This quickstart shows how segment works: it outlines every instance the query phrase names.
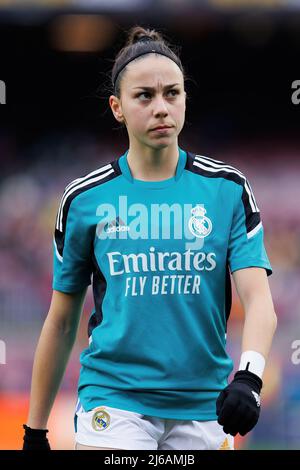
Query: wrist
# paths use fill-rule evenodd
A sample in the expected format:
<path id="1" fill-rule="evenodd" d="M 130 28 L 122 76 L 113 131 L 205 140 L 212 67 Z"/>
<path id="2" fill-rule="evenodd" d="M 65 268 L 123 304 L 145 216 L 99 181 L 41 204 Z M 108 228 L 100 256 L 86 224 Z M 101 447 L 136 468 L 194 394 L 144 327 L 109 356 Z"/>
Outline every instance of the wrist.
<path id="1" fill-rule="evenodd" d="M 32 429 L 43 429 L 43 430 L 47 429 L 47 422 L 43 420 L 32 418 L 28 417 L 26 424 L 26 426 L 31 428 Z"/>
<path id="2" fill-rule="evenodd" d="M 26 436 L 27 435 L 34 436 L 38 436 L 45 435 L 49 432 L 48 429 L 37 428 L 33 428 L 25 424 L 23 424 L 23 427 L 25 431 Z"/>
<path id="3" fill-rule="evenodd" d="M 247 350 L 242 353 L 238 370 L 246 370 L 253 373 L 261 379 L 262 379 L 263 374 L 265 366 L 265 360 L 264 356 L 256 351 L 251 350 Z"/>

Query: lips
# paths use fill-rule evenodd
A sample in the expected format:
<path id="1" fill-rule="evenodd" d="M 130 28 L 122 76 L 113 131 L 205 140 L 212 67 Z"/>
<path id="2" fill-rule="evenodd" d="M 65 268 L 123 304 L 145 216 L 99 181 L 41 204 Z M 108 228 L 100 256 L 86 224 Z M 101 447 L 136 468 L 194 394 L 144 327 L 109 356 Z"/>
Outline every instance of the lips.
<path id="1" fill-rule="evenodd" d="M 170 126 L 159 126 L 153 129 L 151 130 L 159 130 L 168 129 L 172 127 Z"/>

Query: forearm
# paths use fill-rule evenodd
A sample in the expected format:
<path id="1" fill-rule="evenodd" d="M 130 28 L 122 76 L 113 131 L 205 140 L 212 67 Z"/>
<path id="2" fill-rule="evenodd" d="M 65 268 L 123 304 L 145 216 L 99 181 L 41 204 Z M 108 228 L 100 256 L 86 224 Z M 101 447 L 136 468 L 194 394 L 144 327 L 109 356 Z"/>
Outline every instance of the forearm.
<path id="1" fill-rule="evenodd" d="M 76 332 L 72 331 L 66 332 L 59 328 L 48 316 L 43 326 L 35 354 L 32 375 L 30 401 L 29 413 L 27 423 L 31 428 L 40 429 L 45 429 L 47 426 L 47 422 L 57 393 L 65 371 L 67 364 L 76 336 Z"/>
<path id="2" fill-rule="evenodd" d="M 271 346 L 273 337 L 277 326 L 277 318 L 273 308 L 273 305 L 269 298 L 256 296 L 245 309 L 245 321 L 243 330 L 242 347 L 242 352 L 250 350 L 258 352 L 263 355 L 265 359 L 267 359 Z"/>

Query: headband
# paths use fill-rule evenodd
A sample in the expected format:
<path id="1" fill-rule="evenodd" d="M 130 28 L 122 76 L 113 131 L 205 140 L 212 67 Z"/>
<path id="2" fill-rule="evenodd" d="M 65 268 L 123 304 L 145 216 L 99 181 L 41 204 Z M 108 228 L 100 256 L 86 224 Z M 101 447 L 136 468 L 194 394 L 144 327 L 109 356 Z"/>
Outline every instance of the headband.
<path id="1" fill-rule="evenodd" d="M 144 42 L 143 49 L 138 52 L 134 54 L 126 60 L 121 62 L 118 67 L 113 73 L 112 78 L 113 87 L 115 90 L 115 85 L 118 77 L 121 71 L 132 61 L 138 57 L 152 52 L 163 55 L 169 58 L 175 62 L 182 71 L 183 69 L 180 60 L 176 56 L 171 54 L 167 52 L 161 51 L 161 45 L 157 46 L 158 43 L 149 36 L 141 36 L 134 44 L 138 42 Z"/>

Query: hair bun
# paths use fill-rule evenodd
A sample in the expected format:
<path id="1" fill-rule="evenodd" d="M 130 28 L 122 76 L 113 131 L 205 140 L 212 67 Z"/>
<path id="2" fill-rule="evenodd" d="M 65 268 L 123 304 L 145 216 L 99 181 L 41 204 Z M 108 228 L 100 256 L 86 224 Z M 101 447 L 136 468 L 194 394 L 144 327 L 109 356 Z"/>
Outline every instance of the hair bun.
<path id="1" fill-rule="evenodd" d="M 143 35 L 141 36 L 136 38 L 135 43 L 138 42 L 142 42 L 152 41 L 156 40 L 151 37 L 147 35 Z"/>
<path id="2" fill-rule="evenodd" d="M 153 29 L 146 29 L 142 27 L 138 26 L 134 26 L 136 27 L 133 27 L 129 30 L 128 35 L 127 41 L 125 46 L 130 46 L 139 42 L 156 41 L 163 41 L 162 35 L 155 30 Z"/>

